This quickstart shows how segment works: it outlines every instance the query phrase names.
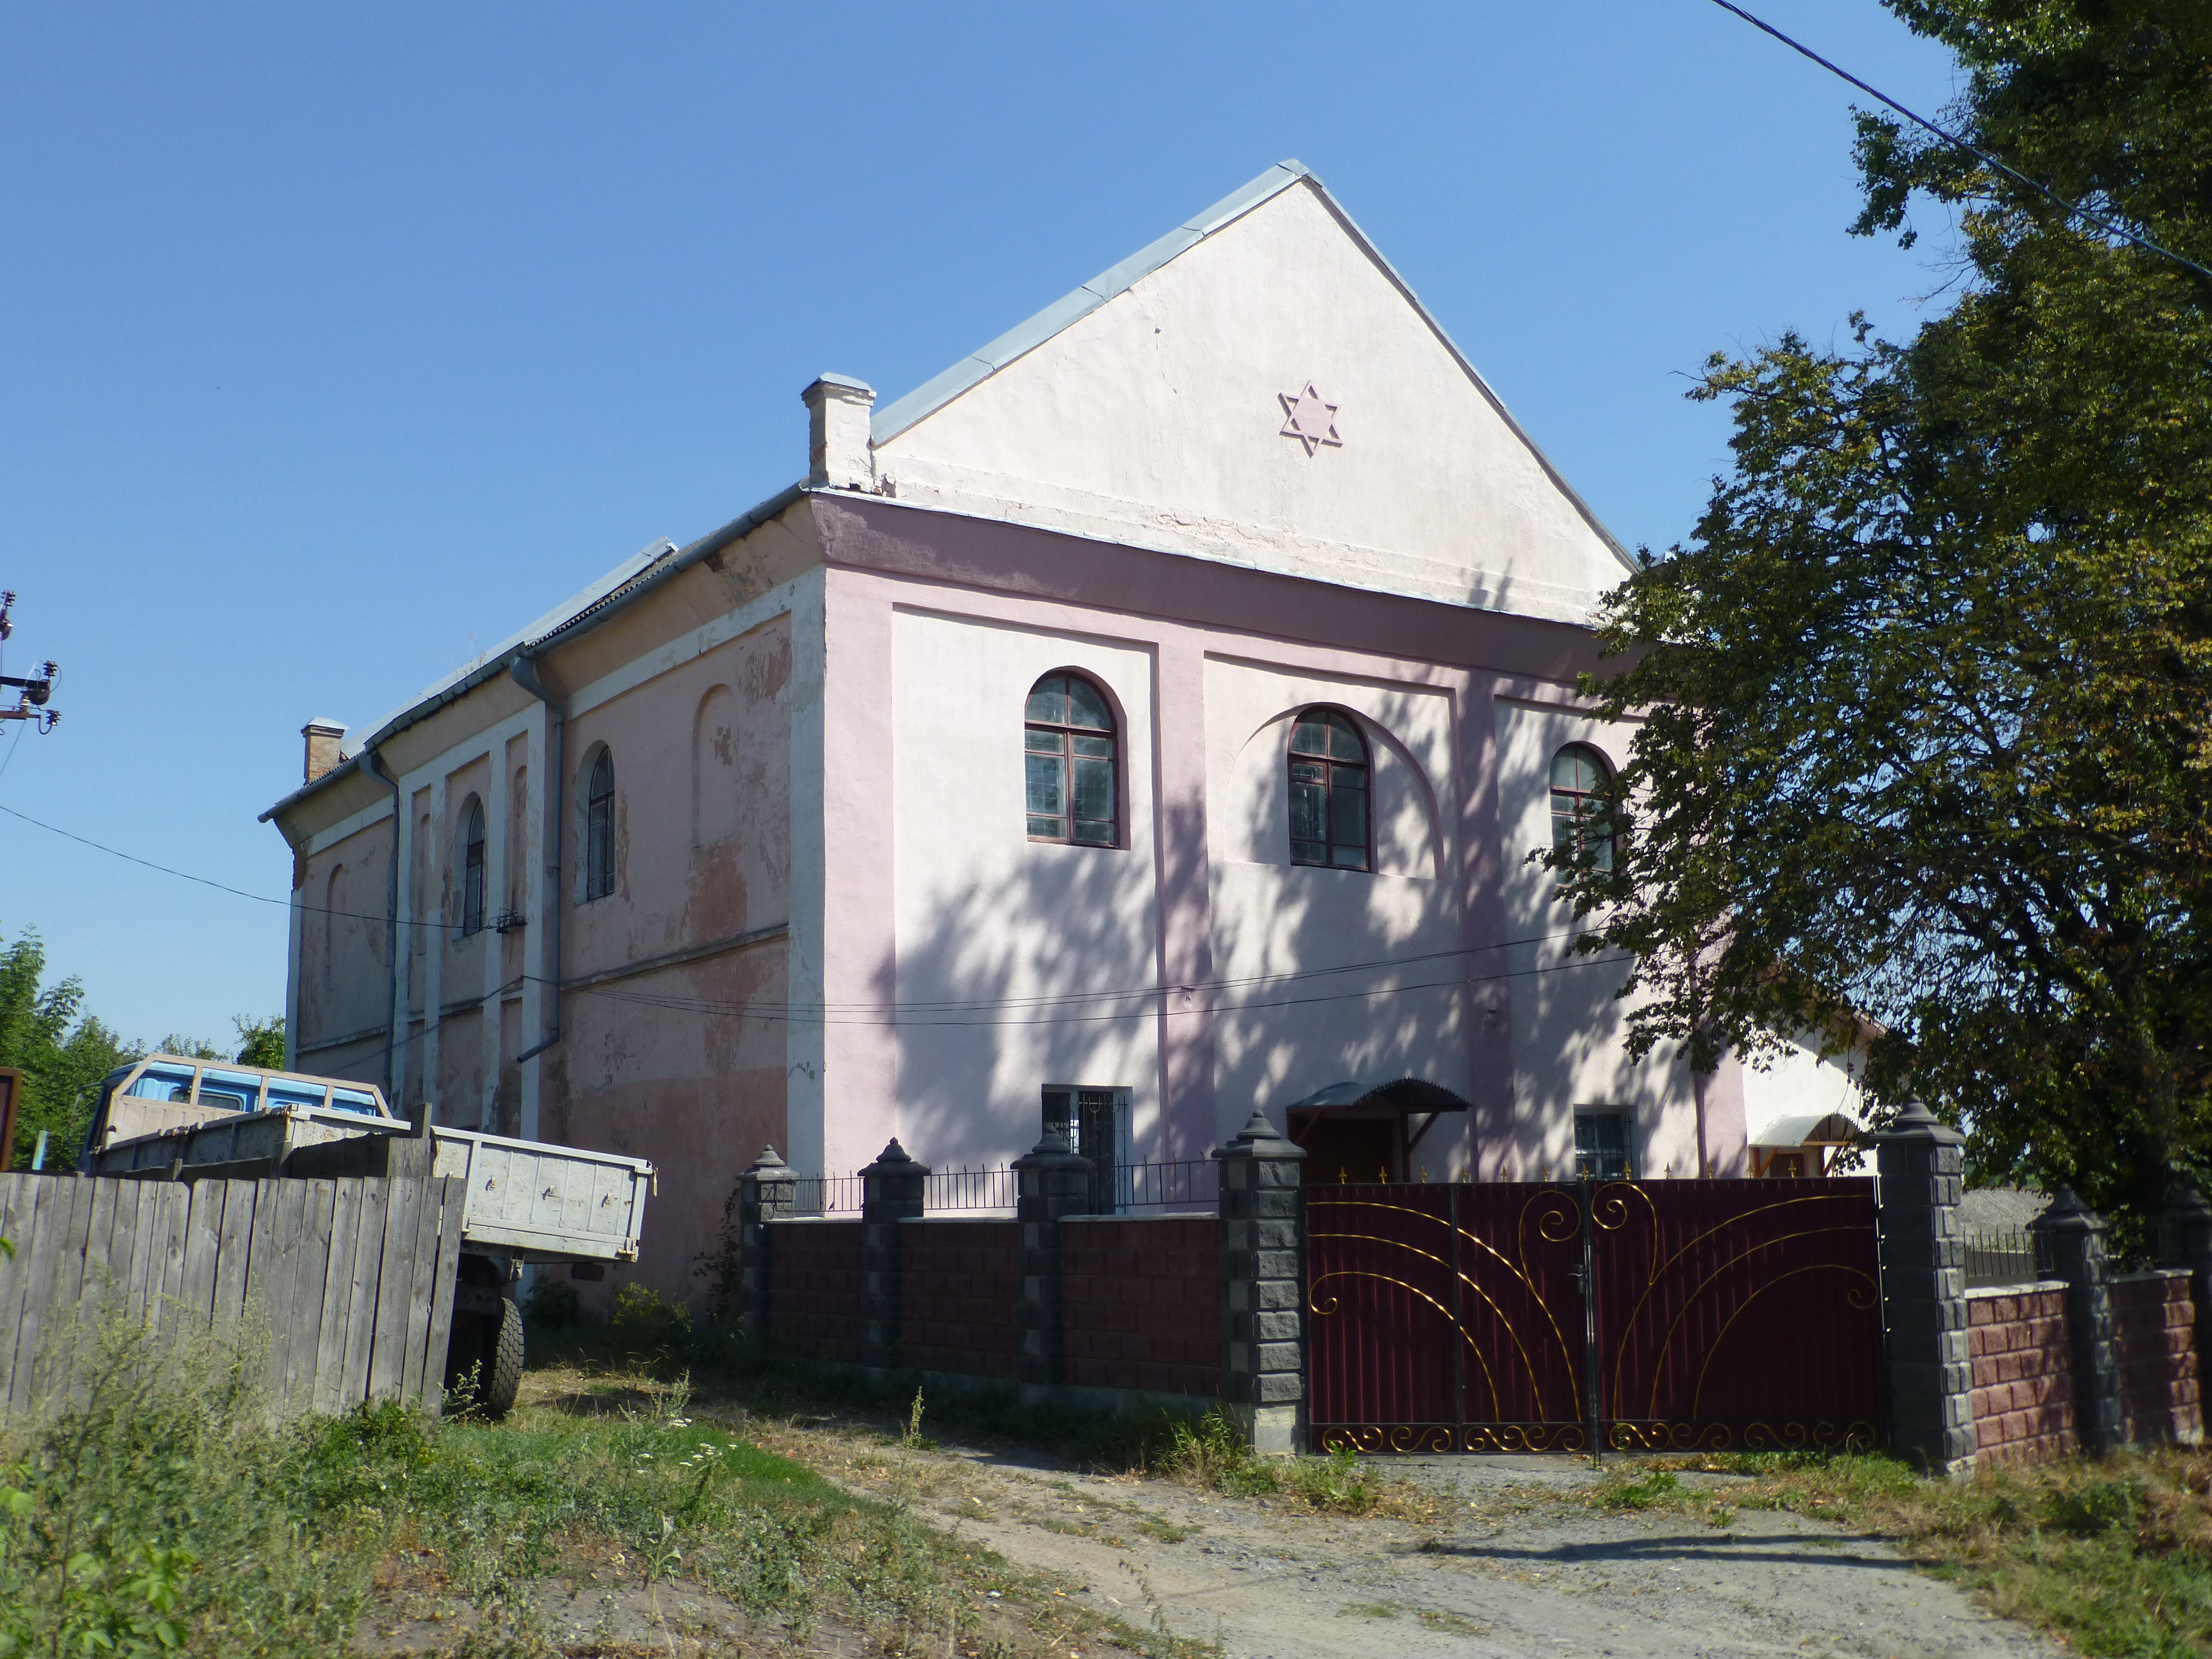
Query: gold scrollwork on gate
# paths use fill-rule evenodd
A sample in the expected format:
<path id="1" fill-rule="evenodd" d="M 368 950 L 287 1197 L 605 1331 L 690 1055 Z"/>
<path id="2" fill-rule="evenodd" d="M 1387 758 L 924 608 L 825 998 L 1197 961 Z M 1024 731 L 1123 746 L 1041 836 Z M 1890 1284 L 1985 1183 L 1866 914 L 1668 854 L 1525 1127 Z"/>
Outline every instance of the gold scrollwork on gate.
<path id="1" fill-rule="evenodd" d="M 1606 1449 L 1618 1452 L 1682 1453 L 1702 1451 L 1827 1450 L 1861 1452 L 1874 1449 L 1883 1443 L 1878 1426 L 1862 1419 L 1846 1422 L 1794 1420 L 1732 1422 L 1664 1419 L 1613 1420 L 1606 1425 Z"/>
<path id="2" fill-rule="evenodd" d="M 1582 1424 L 1495 1423 L 1474 1425 L 1356 1425 L 1321 1426 L 1316 1431 L 1319 1449 L 1327 1452 L 1346 1448 L 1364 1455 L 1474 1454 L 1510 1455 L 1548 1453 L 1581 1453 L 1589 1449 Z"/>

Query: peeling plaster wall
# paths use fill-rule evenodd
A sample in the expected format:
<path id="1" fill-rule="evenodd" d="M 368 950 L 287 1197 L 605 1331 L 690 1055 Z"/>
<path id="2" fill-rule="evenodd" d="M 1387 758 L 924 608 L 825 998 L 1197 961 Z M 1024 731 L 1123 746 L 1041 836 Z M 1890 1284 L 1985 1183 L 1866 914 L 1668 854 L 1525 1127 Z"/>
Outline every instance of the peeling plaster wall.
<path id="1" fill-rule="evenodd" d="M 386 911 L 392 823 L 388 810 L 380 818 L 321 848 L 297 854 L 301 900 L 311 908 L 301 916 L 301 962 L 290 999 L 297 1011 L 289 1041 L 307 1051 L 300 1063 L 304 1070 L 385 1084 L 386 986 L 389 942 Z M 334 1040 L 349 1036 L 356 1040 L 332 1047 Z"/>

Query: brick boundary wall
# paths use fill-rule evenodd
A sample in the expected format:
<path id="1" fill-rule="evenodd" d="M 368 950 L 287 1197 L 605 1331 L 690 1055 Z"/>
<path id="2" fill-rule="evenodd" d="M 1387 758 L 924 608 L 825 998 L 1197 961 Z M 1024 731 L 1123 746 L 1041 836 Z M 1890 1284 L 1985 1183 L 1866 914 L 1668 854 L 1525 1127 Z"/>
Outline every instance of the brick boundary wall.
<path id="1" fill-rule="evenodd" d="M 2203 1428 L 2195 1309 L 2188 1269 L 2169 1269 L 2115 1277 L 2111 1291 L 2119 1364 L 2121 1409 L 2125 1440 L 2133 1444 L 2197 1441 Z"/>
<path id="2" fill-rule="evenodd" d="M 1972 1401 L 1977 1462 L 1992 1465 L 2037 1462 L 2069 1454 L 2077 1449 L 2070 1344 L 2063 1285 L 2045 1284 L 1967 1292 L 1969 1352 L 1972 1370 Z"/>
<path id="3" fill-rule="evenodd" d="M 862 1222 L 799 1219 L 767 1223 L 773 1237 L 769 1257 L 769 1328 L 775 1346 L 801 1357 L 859 1363 L 864 1355 Z"/>
<path id="4" fill-rule="evenodd" d="M 900 1222 L 902 1301 L 899 1364 L 905 1368 L 1012 1381 L 1018 1377 L 1021 1224 L 1011 1219 L 922 1218 Z"/>
<path id="5" fill-rule="evenodd" d="M 1200 1398 L 1218 1397 L 1221 1391 L 1221 1288 L 1218 1219 L 1208 1218 L 1070 1218 L 1062 1224 L 1062 1309 L 1065 1376 L 1069 1384 Z"/>

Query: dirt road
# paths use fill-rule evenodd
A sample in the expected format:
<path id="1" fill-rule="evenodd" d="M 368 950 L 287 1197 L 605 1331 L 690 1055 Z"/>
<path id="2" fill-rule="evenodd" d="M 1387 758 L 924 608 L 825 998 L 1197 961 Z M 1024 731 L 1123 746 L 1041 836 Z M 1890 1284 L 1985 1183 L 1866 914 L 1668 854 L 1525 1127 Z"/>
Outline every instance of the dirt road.
<path id="1" fill-rule="evenodd" d="M 1391 1460 L 1386 1466 L 1433 1500 L 1432 1515 L 1413 1522 L 1289 1514 L 1279 1499 L 1225 1499 L 1159 1480 L 1084 1477 L 1042 1462 L 950 1448 L 929 1452 L 846 1443 L 852 1449 L 823 1471 L 862 1490 L 902 1494 L 933 1519 L 1026 1566 L 1064 1574 L 1068 1590 L 1138 1626 L 1218 1644 L 1228 1659 L 1353 1659 L 1358 1656 L 1618 1656 L 1622 1659 L 1818 1653 L 1932 1659 L 2053 1659 L 2061 1650 L 2030 1632 L 1982 1613 L 1962 1593 L 1915 1571 L 1886 1546 L 1784 1513 L 1725 1510 L 1727 1477 L 1685 1477 L 1711 1486 L 1714 1504 L 1697 1512 L 1607 1513 L 1578 1501 L 1594 1474 L 1559 1460 Z"/>

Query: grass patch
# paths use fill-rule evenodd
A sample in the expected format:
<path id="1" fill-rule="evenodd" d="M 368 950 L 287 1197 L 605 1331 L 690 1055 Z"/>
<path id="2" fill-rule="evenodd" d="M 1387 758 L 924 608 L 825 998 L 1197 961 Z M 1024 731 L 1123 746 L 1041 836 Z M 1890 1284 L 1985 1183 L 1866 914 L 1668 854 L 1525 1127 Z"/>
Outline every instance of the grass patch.
<path id="1" fill-rule="evenodd" d="M 1984 1470 L 1966 1482 L 1923 1478 L 1895 1459 L 1877 1455 L 1768 1454 L 1651 1460 L 1642 1477 L 1603 1488 L 1594 1502 L 1640 1484 L 1659 1503 L 1720 1512 L 1711 1493 L 1683 1485 L 1674 1471 L 1701 1470 L 1749 1477 L 1730 1485 L 1725 1498 L 1735 1510 L 1779 1510 L 1892 1538 L 1920 1564 L 1978 1594 L 1993 1611 L 2058 1634 L 2080 1652 L 2106 1659 L 2160 1659 L 2212 1650 L 2212 1449 L 2172 1448 L 2097 1459 L 2081 1457 L 2032 1468 Z"/>
<path id="2" fill-rule="evenodd" d="M 1170 1445 L 1156 1464 L 1159 1472 L 1197 1487 L 1233 1497 L 1279 1497 L 1303 1509 L 1320 1513 L 1425 1520 L 1432 1517 L 1436 1503 L 1408 1483 L 1385 1479 L 1372 1462 L 1363 1462 L 1351 1447 L 1340 1447 L 1323 1457 L 1263 1457 L 1251 1452 L 1229 1419 L 1217 1409 L 1194 1424 L 1180 1421 L 1171 1424 Z"/>
<path id="3" fill-rule="evenodd" d="M 366 1613 L 438 1621 L 450 1653 L 550 1653 L 553 1605 L 563 1586 L 641 1598 L 680 1584 L 801 1637 L 824 1620 L 889 1641 L 927 1632 L 933 1652 L 1012 1656 L 1104 1635 L 1130 1650 L 1170 1659 L 1187 1646 L 1163 1635 L 1112 1628 L 988 1553 L 938 1533 L 901 1504 L 855 1496 L 756 1443 L 743 1410 L 696 1404 L 684 1386 L 636 1379 L 520 1407 L 503 1423 L 432 1419 L 394 1405 L 272 1427 L 262 1407 L 252 1358 L 204 1344 L 188 1352 L 123 1324 L 102 1330 L 79 1398 L 44 1425 L 0 1440 L 0 1655 L 215 1653 L 295 1659 L 346 1651 Z"/>
<path id="4" fill-rule="evenodd" d="M 1396 1618 L 1400 1610 L 1393 1605 L 1376 1602 L 1352 1602 L 1342 1605 L 1339 1616 L 1370 1620 L 1389 1620 Z"/>

